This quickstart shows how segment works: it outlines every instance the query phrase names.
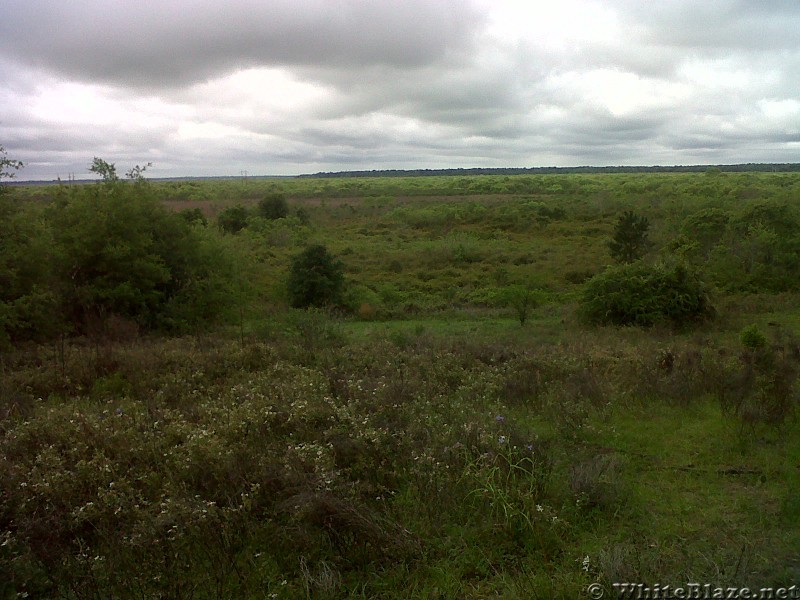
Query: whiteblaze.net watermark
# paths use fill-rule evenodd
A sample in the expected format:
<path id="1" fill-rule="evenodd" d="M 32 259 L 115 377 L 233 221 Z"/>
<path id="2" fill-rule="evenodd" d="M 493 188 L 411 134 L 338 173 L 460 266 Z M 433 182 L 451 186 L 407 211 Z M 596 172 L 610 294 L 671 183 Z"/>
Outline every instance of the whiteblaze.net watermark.
<path id="1" fill-rule="evenodd" d="M 689 583 L 679 586 L 656 584 L 652 585 L 637 583 L 613 583 L 610 598 L 636 600 L 800 600 L 800 586 L 796 585 L 789 587 L 763 587 L 759 588 L 737 587 L 723 587 L 705 583 Z M 586 592 L 591 600 L 599 600 L 606 596 L 606 588 L 598 583 L 589 585 Z"/>

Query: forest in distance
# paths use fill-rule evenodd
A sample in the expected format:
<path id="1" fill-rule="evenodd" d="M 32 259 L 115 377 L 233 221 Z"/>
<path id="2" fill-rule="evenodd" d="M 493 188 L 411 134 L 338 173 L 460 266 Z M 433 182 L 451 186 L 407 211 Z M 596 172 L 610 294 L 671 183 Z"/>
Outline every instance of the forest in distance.
<path id="1" fill-rule="evenodd" d="M 382 169 L 324 172 L 296 175 L 266 175 L 250 174 L 244 171 L 237 175 L 215 176 L 159 177 L 151 178 L 156 181 L 225 180 L 253 178 L 258 179 L 325 178 L 362 177 L 404 177 L 502 175 L 543 174 L 638 173 L 683 173 L 718 172 L 800 172 L 800 163 L 742 163 L 738 164 L 699 165 L 603 166 L 551 167 L 512 167 L 412 169 Z M 59 181 L 60 177 L 56 180 L 26 181 L 22 182 L 8 181 L 8 185 L 30 185 L 51 184 Z M 93 180 L 81 179 L 73 182 L 84 183 Z"/>
<path id="2" fill-rule="evenodd" d="M 800 582 L 800 382 L 800 175 L 795 164 L 648 172 L 367 172 L 314 177 L 148 180 L 145 166 L 118 175 L 115 165 L 95 158 L 96 184 L 4 185 L 0 201 L 0 597 L 73 598 L 584 598 L 591 585 L 616 598 L 615 583 L 787 589 Z"/>

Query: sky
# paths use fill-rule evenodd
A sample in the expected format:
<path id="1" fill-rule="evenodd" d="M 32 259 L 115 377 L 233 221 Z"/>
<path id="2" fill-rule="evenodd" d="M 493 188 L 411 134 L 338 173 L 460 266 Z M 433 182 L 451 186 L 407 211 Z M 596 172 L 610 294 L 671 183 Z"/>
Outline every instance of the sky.
<path id="1" fill-rule="evenodd" d="M 152 161 L 149 177 L 289 175 L 326 171 L 421 168 L 721 164 L 756 162 L 800 162 L 800 0 L 223 0 L 3 0 L 0 27 L 0 142 L 9 157 L 26 163 L 18 180 L 90 177 L 88 167 L 95 156 L 115 164 L 120 173 Z"/>

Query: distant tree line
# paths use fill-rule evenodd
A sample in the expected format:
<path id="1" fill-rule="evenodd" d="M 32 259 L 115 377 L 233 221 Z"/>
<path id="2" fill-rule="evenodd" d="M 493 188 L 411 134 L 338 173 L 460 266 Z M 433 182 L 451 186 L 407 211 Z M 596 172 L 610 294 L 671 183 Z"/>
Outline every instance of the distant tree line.
<path id="1" fill-rule="evenodd" d="M 325 172 L 296 176 L 300 178 L 380 177 L 448 176 L 495 175 L 547 174 L 634 173 L 668 173 L 727 172 L 800 172 L 800 163 L 746 163 L 730 165 L 685 165 L 663 166 L 601 166 L 504 168 L 462 168 L 440 169 L 416 169 L 404 170 L 398 169 Z"/>

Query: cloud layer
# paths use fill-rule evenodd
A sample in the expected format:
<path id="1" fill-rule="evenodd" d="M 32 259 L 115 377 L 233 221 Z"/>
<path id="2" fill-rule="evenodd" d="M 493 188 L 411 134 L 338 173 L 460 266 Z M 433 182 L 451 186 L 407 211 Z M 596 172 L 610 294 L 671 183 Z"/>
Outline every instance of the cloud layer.
<path id="1" fill-rule="evenodd" d="M 364 0 L 237 0 L 225 3 L 208 0 L 145 2 L 7 0 L 0 27 L 0 145 L 27 164 L 20 179 L 84 176 L 94 155 L 123 167 L 152 160 L 154 176 L 302 173 L 325 170 L 435 167 L 796 162 L 800 159 L 800 4 L 792 1 L 675 0 L 656 4 L 635 1 L 421 0 L 387 3 Z"/>

